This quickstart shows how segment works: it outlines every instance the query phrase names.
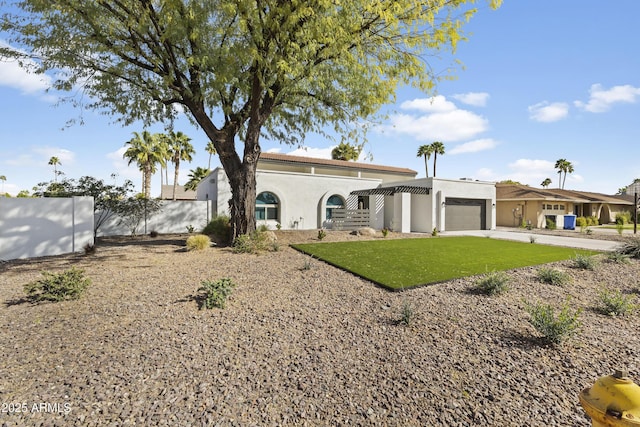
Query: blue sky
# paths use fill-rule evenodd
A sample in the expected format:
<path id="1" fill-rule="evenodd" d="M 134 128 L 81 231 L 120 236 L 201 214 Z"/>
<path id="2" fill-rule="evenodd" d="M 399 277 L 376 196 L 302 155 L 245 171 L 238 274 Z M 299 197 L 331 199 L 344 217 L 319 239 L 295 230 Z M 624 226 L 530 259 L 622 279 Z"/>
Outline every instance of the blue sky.
<path id="1" fill-rule="evenodd" d="M 494 181 L 511 179 L 537 187 L 548 176 L 557 187 L 558 176 L 553 167 L 556 159 L 565 158 L 573 163 L 575 172 L 567 177 L 566 188 L 611 194 L 640 176 L 640 60 L 636 20 L 640 13 L 640 2 L 636 0 L 618 0 L 605 4 L 600 0 L 504 0 L 502 7 L 494 12 L 479 1 L 479 11 L 465 28 L 470 39 L 460 45 L 455 56 L 464 63 L 464 68 L 457 66 L 455 80 L 439 82 L 435 97 L 410 88 L 399 88 L 396 104 L 387 107 L 391 118 L 370 133 L 366 149 L 373 157 L 373 163 L 412 168 L 424 176 L 424 162 L 415 156 L 418 146 L 440 140 L 445 144 L 446 154 L 438 157 L 437 177 L 457 179 L 463 177 Z M 53 178 L 53 168 L 47 164 L 50 157 L 57 156 L 62 164 L 58 168 L 71 178 L 89 175 L 112 182 L 111 174 L 117 174 L 116 182 L 131 178 L 139 191 L 141 177 L 136 165 L 128 166 L 122 158 L 124 144 L 142 125 L 124 128 L 111 122 L 110 118 L 91 111 L 80 112 L 68 105 L 55 107 L 55 97 L 44 92 L 47 77 L 26 75 L 12 64 L 0 62 L 0 174 L 7 177 L 0 190 L 13 194 Z M 203 133 L 183 120 L 174 128 L 190 135 L 197 152 L 193 162 L 182 164 L 179 183 L 184 183 L 190 168 L 207 167 L 208 155 L 204 150 L 207 139 Z M 329 157 L 333 143 L 311 134 L 305 142 L 306 151 L 262 139 L 263 151 L 293 152 L 311 156 Z M 432 59 L 431 64 L 436 71 L 455 65 L 449 55 Z M 81 115 L 85 124 L 65 127 L 66 122 Z M 159 195 L 160 176 L 153 177 L 152 195 Z M 212 167 L 220 165 L 214 156 Z M 153 131 L 163 131 L 159 124 Z"/>

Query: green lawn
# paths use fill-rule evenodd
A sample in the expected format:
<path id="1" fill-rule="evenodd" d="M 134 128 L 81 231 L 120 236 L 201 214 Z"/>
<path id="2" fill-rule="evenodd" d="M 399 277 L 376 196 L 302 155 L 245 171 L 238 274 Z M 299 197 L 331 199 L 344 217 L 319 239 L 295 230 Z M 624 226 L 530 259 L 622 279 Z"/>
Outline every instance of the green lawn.
<path id="1" fill-rule="evenodd" d="M 569 248 L 478 237 L 454 236 L 450 237 L 378 240 L 351 242 L 300 244 L 291 245 L 296 249 L 390 289 L 394 290 L 445 281 L 456 278 L 475 275 L 495 270 L 503 270 L 564 260 L 574 257 L 576 253 L 592 255 L 598 252 Z"/>

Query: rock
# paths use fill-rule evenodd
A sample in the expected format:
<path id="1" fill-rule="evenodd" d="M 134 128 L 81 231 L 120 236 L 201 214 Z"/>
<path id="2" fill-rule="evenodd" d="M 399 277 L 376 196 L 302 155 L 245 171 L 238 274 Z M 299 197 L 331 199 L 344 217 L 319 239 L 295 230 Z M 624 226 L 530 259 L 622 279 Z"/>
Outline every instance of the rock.
<path id="1" fill-rule="evenodd" d="M 352 235 L 367 236 L 375 236 L 377 231 L 370 227 L 361 227 L 351 232 Z"/>

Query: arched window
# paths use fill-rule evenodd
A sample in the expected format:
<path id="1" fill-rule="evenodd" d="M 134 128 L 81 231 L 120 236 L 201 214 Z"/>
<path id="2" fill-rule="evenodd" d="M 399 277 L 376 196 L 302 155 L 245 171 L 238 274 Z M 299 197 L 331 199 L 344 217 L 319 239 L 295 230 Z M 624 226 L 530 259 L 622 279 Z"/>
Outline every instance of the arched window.
<path id="1" fill-rule="evenodd" d="M 256 201 L 256 220 L 278 220 L 278 214 L 279 202 L 277 198 L 273 193 L 269 192 L 262 192 L 257 196 Z"/>
<path id="2" fill-rule="evenodd" d="M 328 198 L 326 205 L 326 219 L 329 220 L 331 219 L 333 215 L 332 216 L 333 209 L 340 209 L 344 208 L 344 201 L 340 196 L 336 195 L 333 195 Z"/>

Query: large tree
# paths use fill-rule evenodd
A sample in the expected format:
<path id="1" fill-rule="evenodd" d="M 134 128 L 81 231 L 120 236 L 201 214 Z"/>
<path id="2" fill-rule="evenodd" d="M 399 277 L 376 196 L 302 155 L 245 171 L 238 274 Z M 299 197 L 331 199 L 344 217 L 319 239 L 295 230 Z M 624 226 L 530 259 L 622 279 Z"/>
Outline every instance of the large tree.
<path id="1" fill-rule="evenodd" d="M 436 177 L 436 166 L 437 158 L 438 154 L 443 155 L 445 154 L 445 147 L 443 143 L 439 141 L 435 141 L 431 144 L 430 145 L 431 149 L 434 156 L 433 169 L 433 176 Z"/>
<path id="2" fill-rule="evenodd" d="M 573 173 L 574 169 L 573 164 L 565 159 L 558 159 L 556 162 L 554 167 L 558 170 L 559 178 L 559 188 L 565 189 L 564 188 L 567 174 Z"/>
<path id="3" fill-rule="evenodd" d="M 429 177 L 428 172 L 428 161 L 430 157 L 433 152 L 433 148 L 430 144 L 426 144 L 420 146 L 417 152 L 417 157 L 424 157 L 425 167 L 425 173 L 427 178 Z"/>
<path id="4" fill-rule="evenodd" d="M 356 145 L 348 143 L 342 142 L 332 149 L 331 153 L 332 159 L 337 160 L 350 161 L 354 161 L 358 160 L 363 149 L 363 145 Z"/>
<path id="5" fill-rule="evenodd" d="M 170 159 L 174 165 L 174 178 L 172 195 L 172 199 L 176 201 L 176 193 L 180 164 L 182 160 L 190 162 L 195 151 L 190 142 L 192 139 L 180 131 L 176 132 L 170 131 L 167 137 L 169 153 L 170 153 Z"/>
<path id="6" fill-rule="evenodd" d="M 54 87 L 85 94 L 79 101 L 90 99 L 88 106 L 115 115 L 127 125 L 141 119 L 145 124 L 172 119 L 184 110 L 213 143 L 232 188 L 230 207 L 233 236 L 255 229 L 255 181 L 261 133 L 290 144 L 300 143 L 305 134 L 312 131 L 324 132 L 330 124 L 341 136 L 362 131 L 360 119 L 371 118 L 383 104 L 393 102 L 398 84 L 412 84 L 429 93 L 437 79 L 447 77 L 427 61 L 436 51 L 454 51 L 458 42 L 464 38 L 461 25 L 475 13 L 472 0 L 422 1 L 409 0 L 293 1 L 271 0 L 171 0 L 162 2 L 145 0 L 21 0 L 3 14 L 0 29 L 8 35 L 9 46 L 0 44 L 0 56 L 16 59 L 25 67 L 35 58 L 38 72 L 57 71 Z M 502 0 L 486 0 L 494 8 Z"/>

